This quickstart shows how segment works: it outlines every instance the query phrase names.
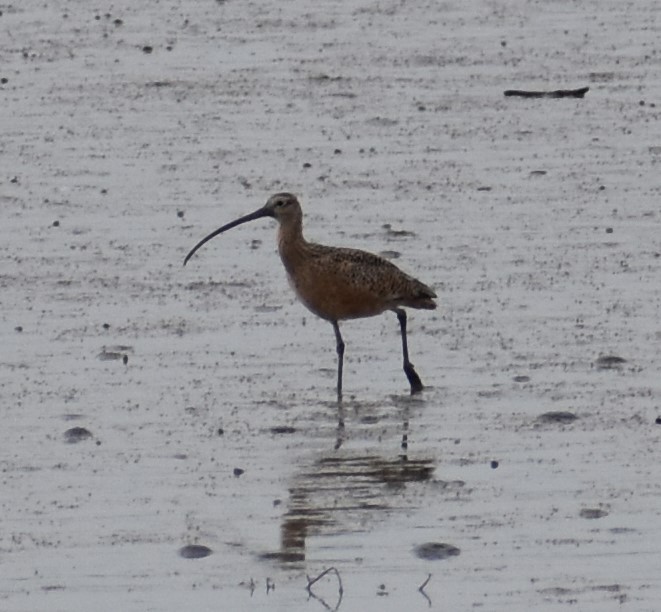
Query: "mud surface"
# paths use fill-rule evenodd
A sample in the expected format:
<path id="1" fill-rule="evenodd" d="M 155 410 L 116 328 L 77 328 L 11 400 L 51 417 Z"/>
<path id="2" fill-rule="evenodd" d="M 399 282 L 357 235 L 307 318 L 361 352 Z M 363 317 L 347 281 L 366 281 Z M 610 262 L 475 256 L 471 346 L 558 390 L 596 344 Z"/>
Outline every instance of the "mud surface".
<path id="1" fill-rule="evenodd" d="M 656 1 L 362 3 L 115 1 L 0 3 L 0 207 L 1 384 L 0 607 L 4 610 L 394 610 L 659 610 L 661 558 L 661 363 L 661 178 L 661 30 Z M 346 402 L 340 415 L 335 399 L 335 343 L 332 328 L 296 304 L 275 251 L 273 223 L 265 220 L 238 228 L 210 243 L 183 269 L 186 251 L 211 230 L 262 205 L 271 192 L 295 191 L 303 202 L 308 239 L 382 253 L 438 291 L 439 311 L 409 313 L 410 355 L 427 388 L 421 397 L 408 397 L 395 315 L 344 324 Z M 506 98 L 505 90 L 551 91 L 590 88 L 584 98 Z"/>

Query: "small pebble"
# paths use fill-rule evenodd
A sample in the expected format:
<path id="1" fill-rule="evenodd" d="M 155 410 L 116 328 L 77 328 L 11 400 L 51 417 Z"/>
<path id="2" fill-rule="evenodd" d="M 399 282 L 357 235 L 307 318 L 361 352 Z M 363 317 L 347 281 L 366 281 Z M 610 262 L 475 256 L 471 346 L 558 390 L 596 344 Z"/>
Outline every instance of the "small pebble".
<path id="1" fill-rule="evenodd" d="M 572 422 L 578 418 L 575 414 L 567 411 L 550 411 L 539 416 L 537 420 L 541 422 L 567 424 Z"/>
<path id="2" fill-rule="evenodd" d="M 460 554 L 460 549 L 452 545 L 446 543 L 430 542 L 414 547 L 414 553 L 418 558 L 430 561 L 441 560 Z"/>
<path id="3" fill-rule="evenodd" d="M 271 433 L 279 435 L 282 434 L 292 434 L 296 432 L 295 428 L 291 426 L 275 426 L 270 429 Z"/>
<path id="4" fill-rule="evenodd" d="M 179 550 L 179 554 L 182 558 L 189 559 L 197 559 L 206 557 L 212 554 L 212 550 L 208 546 L 194 544 L 190 544 L 183 547 Z"/>
<path id="5" fill-rule="evenodd" d="M 616 355 L 601 355 L 595 362 L 597 368 L 602 369 L 616 369 L 620 367 L 625 363 L 626 363 L 626 359 Z"/>
<path id="6" fill-rule="evenodd" d="M 104 349 L 101 353 L 97 356 L 100 360 L 105 361 L 119 360 L 123 358 L 123 354 L 116 351 L 108 351 Z"/>
<path id="7" fill-rule="evenodd" d="M 598 519 L 603 517 L 608 516 L 608 512 L 600 508 L 585 508 L 580 511 L 580 517 L 587 519 Z"/>
<path id="8" fill-rule="evenodd" d="M 88 439 L 92 437 L 92 435 L 90 431 L 83 427 L 75 427 L 71 428 L 64 432 L 64 437 L 66 442 L 72 444 L 80 442 Z"/>

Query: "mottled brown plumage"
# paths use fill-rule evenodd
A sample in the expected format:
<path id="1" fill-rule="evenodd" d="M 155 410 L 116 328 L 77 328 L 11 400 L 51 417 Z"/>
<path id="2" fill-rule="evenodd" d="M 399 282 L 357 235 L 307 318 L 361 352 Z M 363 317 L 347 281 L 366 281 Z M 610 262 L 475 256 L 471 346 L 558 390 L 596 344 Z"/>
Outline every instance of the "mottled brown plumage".
<path id="1" fill-rule="evenodd" d="M 275 198 L 291 198 L 291 209 L 281 214 L 278 236 L 278 249 L 291 283 L 299 298 L 313 313 L 328 321 L 335 321 L 374 316 L 401 306 L 431 309 L 437 307 L 433 300 L 436 296 L 429 287 L 403 272 L 392 263 L 378 256 L 361 250 L 326 246 L 307 242 L 302 235 L 302 213 L 298 201 L 289 194 L 276 194 Z"/>
<path id="2" fill-rule="evenodd" d="M 213 237 L 240 224 L 269 215 L 279 222 L 278 249 L 290 282 L 301 302 L 312 312 L 332 324 L 336 335 L 338 358 L 338 401 L 341 401 L 344 345 L 337 322 L 343 320 L 374 316 L 391 309 L 397 314 L 401 329 L 404 369 L 414 394 L 421 391 L 423 386 L 408 357 L 405 307 L 424 309 L 436 309 L 434 291 L 418 280 L 406 274 L 389 261 L 370 253 L 355 249 L 324 246 L 307 242 L 302 235 L 302 210 L 296 197 L 288 193 L 279 193 L 270 197 L 265 206 L 220 228 L 200 241 L 187 255 L 184 265 L 200 247 Z"/>

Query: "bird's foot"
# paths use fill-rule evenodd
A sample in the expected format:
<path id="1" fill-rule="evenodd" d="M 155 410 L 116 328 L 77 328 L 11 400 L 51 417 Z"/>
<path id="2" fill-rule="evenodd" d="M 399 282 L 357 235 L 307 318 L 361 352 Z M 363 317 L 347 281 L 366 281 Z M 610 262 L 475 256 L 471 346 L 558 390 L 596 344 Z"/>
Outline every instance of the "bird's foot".
<path id="1" fill-rule="evenodd" d="M 414 368 L 413 364 L 409 362 L 404 364 L 404 370 L 410 384 L 411 388 L 411 395 L 419 394 L 424 388 L 420 378 Z"/>

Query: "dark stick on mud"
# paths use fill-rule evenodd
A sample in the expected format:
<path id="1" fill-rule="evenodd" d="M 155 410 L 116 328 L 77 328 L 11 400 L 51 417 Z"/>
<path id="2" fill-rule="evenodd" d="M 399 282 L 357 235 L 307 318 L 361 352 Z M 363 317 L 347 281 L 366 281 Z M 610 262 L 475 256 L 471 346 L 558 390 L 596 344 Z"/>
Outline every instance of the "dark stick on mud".
<path id="1" fill-rule="evenodd" d="M 566 97 L 579 98 L 583 98 L 585 94 L 589 91 L 589 87 L 578 88 L 580 89 L 566 90 L 542 91 L 509 90 L 504 91 L 504 96 L 513 96 L 533 98 L 562 98 Z"/>
<path id="2" fill-rule="evenodd" d="M 314 578 L 310 578 L 306 573 L 306 578 L 308 582 L 306 589 L 309 595 L 320 602 L 326 609 L 335 612 L 339 609 L 343 596 L 343 587 L 339 571 L 334 567 L 329 567 Z M 313 593 L 311 587 L 322 578 L 332 572 L 336 575 L 338 582 L 338 599 L 336 605 L 332 608 L 321 598 Z"/>
<path id="3" fill-rule="evenodd" d="M 425 588 L 431 579 L 432 575 L 431 573 L 430 573 L 424 582 L 418 587 L 418 591 L 422 594 L 427 601 L 430 608 L 432 604 L 431 600 L 425 591 Z"/>

